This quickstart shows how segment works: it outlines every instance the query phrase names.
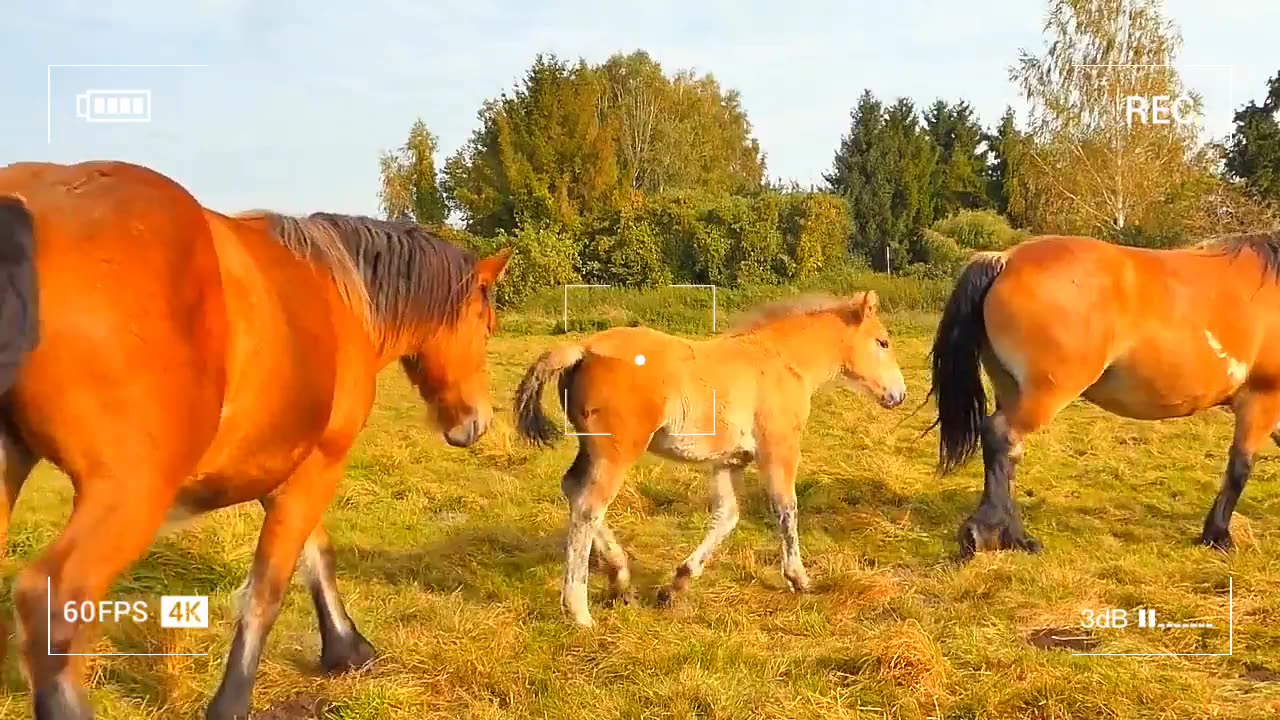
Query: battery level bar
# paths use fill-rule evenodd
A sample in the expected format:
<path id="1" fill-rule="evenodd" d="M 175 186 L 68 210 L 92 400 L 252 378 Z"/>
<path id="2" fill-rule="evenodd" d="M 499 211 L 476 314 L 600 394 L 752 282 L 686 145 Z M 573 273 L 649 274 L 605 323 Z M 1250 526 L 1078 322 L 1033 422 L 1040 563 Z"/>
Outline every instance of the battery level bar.
<path id="1" fill-rule="evenodd" d="M 151 90 L 90 90 L 76 96 L 76 116 L 88 122 L 120 122 L 147 123 L 151 121 Z"/>

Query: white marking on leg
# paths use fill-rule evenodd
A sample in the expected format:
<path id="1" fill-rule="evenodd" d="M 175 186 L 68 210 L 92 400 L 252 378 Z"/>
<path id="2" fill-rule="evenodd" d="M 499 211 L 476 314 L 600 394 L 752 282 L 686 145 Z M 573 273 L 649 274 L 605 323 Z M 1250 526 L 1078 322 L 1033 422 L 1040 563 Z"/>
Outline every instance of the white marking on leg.
<path id="1" fill-rule="evenodd" d="M 593 623 L 588 606 L 588 591 L 589 557 L 593 539 L 603 519 L 602 514 L 579 509 L 576 501 L 571 504 L 570 521 L 566 552 L 566 564 L 562 590 L 562 604 L 565 610 L 577 624 L 590 627 Z"/>
<path id="2" fill-rule="evenodd" d="M 341 609 L 344 607 L 331 573 L 325 572 L 326 564 L 324 554 L 318 545 L 309 538 L 304 546 L 302 568 L 305 583 L 309 587 L 318 587 L 323 598 L 324 608 L 333 627 L 340 636 L 349 637 L 355 630 L 347 614 Z"/>
<path id="3" fill-rule="evenodd" d="M 695 578 L 700 575 L 711 555 L 736 526 L 739 519 L 739 510 L 734 487 L 735 479 L 741 476 L 741 470 L 734 468 L 717 468 L 712 472 L 711 487 L 713 498 L 712 524 L 702 542 L 683 563 Z"/>
<path id="4" fill-rule="evenodd" d="M 1229 355 L 1220 342 L 1210 330 L 1205 330 L 1206 339 L 1210 347 L 1219 358 L 1227 361 L 1227 374 L 1233 385 L 1237 386 L 1243 383 L 1248 374 L 1248 367 L 1242 362 Z"/>

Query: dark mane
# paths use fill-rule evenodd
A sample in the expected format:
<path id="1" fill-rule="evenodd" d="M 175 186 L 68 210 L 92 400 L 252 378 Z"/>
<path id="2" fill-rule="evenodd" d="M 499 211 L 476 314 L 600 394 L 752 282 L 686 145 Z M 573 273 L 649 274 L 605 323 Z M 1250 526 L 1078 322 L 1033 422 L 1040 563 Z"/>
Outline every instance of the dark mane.
<path id="1" fill-rule="evenodd" d="M 1275 281 L 1280 282 L 1280 228 L 1266 231 L 1223 235 L 1207 239 L 1195 245 L 1196 249 L 1217 249 L 1234 258 L 1245 250 L 1252 250 L 1263 266 L 1265 272 Z"/>
<path id="2" fill-rule="evenodd" d="M 271 213 L 261 213 L 282 245 L 301 257 L 322 263 L 329 268 L 348 302 L 355 307 L 364 306 L 374 323 L 385 332 L 412 331 L 414 326 L 426 323 L 438 325 L 455 323 L 469 293 L 476 259 L 473 254 L 446 241 L 426 228 L 413 223 L 379 220 L 374 218 L 316 212 L 306 217 L 294 217 Z"/>

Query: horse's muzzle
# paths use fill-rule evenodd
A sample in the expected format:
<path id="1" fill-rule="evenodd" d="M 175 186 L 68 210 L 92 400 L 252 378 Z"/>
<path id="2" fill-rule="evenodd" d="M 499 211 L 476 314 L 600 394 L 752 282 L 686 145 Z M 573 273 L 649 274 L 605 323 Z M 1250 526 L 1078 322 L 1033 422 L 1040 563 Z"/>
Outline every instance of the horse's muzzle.
<path id="1" fill-rule="evenodd" d="M 891 409 L 895 408 L 903 404 L 906 399 L 906 389 L 904 387 L 886 391 L 881 397 L 880 403 L 884 408 Z"/>
<path id="2" fill-rule="evenodd" d="M 455 426 L 444 433 L 445 438 L 449 445 L 459 448 L 469 447 L 482 437 L 488 429 L 489 421 L 474 418 L 470 420 Z"/>

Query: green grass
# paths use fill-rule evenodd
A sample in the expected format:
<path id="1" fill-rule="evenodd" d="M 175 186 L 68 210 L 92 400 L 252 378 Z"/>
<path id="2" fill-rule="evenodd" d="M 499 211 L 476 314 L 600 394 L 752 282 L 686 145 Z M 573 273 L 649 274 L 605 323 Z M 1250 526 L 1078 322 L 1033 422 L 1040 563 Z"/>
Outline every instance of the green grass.
<path id="1" fill-rule="evenodd" d="M 253 701 L 257 710 L 324 697 L 334 718 L 1234 718 L 1273 717 L 1279 710 L 1280 624 L 1280 502 L 1274 450 L 1265 451 L 1234 520 L 1239 549 L 1229 557 L 1192 545 L 1223 469 L 1232 421 L 1221 411 L 1163 424 L 1126 421 L 1077 403 L 1029 442 L 1016 489 L 1030 531 L 1046 544 L 1043 555 L 986 554 L 963 566 L 954 562 L 956 527 L 976 504 L 981 482 L 978 463 L 942 480 L 933 475 L 936 436 L 918 439 L 932 413 L 884 410 L 846 391 L 831 388 L 816 396 L 799 477 L 801 544 L 815 588 L 807 595 L 790 594 L 778 570 L 781 549 L 754 468 L 747 473 L 742 522 L 685 598 L 670 611 L 653 607 L 653 594 L 700 538 L 709 520 L 701 471 L 650 458 L 635 469 L 609 516 L 630 556 L 643 603 L 633 608 L 603 608 L 603 578 L 592 578 L 594 630 L 580 632 L 561 617 L 558 602 L 565 509 L 558 482 L 574 451 L 570 440 L 544 452 L 526 447 L 514 437 L 509 419 L 511 391 L 528 362 L 559 338 L 546 335 L 558 300 L 509 314 L 491 352 L 499 420 L 484 440 L 469 450 L 450 449 L 424 428 L 418 397 L 395 371 L 381 377 L 380 398 L 325 522 L 339 548 L 339 580 L 351 613 L 383 655 L 374 667 L 346 678 L 317 677 L 318 638 L 307 595 L 295 586 L 269 641 Z M 208 658 L 104 658 L 91 665 L 92 695 L 100 718 L 197 718 L 215 689 L 230 640 L 229 596 L 247 570 L 261 515 L 255 506 L 216 512 L 181 534 L 165 536 L 113 591 L 113 598 L 209 593 L 215 618 L 209 630 L 160 630 L 157 623 L 109 626 L 97 650 L 121 652 L 209 652 Z M 1234 577 L 1234 653 L 1232 657 L 1090 658 L 1033 646 L 1026 637 L 1037 628 L 1079 626 L 1083 609 L 1155 607 L 1163 621 L 1227 623 L 1227 577 Z M 18 505 L 8 561 L 0 561 L 7 589 L 15 572 L 55 535 L 69 508 L 66 480 L 42 466 Z M 1097 632 L 1103 652 L 1226 652 L 1223 630 L 1141 630 L 1132 628 Z M 927 391 L 925 355 L 933 318 L 906 312 L 889 318 L 915 407 Z M 12 639 L 0 684 L 0 719 L 27 717 L 28 697 L 16 666 Z M 638 312 L 625 297 L 613 305 L 640 316 L 668 305 L 656 292 Z"/>

